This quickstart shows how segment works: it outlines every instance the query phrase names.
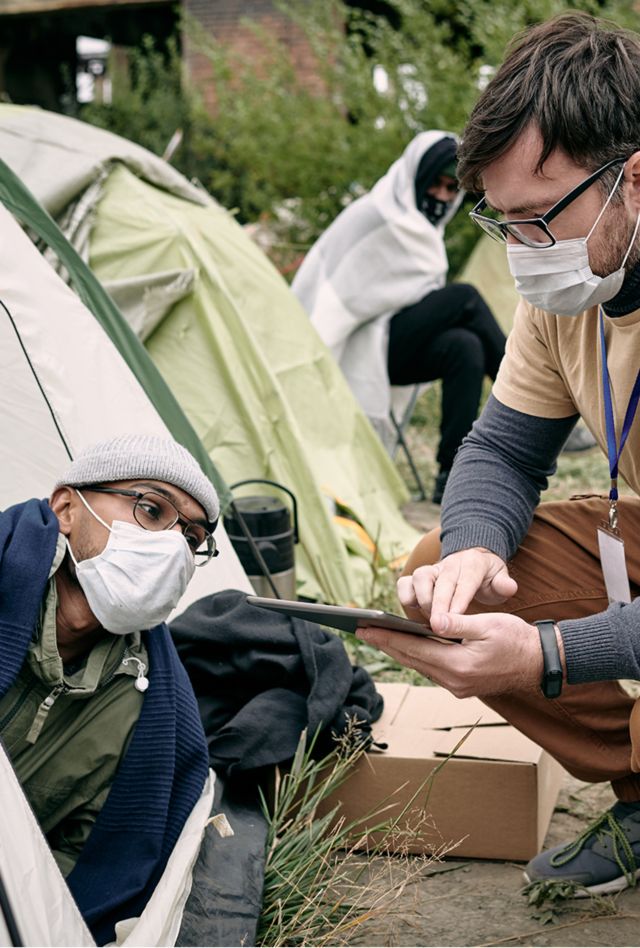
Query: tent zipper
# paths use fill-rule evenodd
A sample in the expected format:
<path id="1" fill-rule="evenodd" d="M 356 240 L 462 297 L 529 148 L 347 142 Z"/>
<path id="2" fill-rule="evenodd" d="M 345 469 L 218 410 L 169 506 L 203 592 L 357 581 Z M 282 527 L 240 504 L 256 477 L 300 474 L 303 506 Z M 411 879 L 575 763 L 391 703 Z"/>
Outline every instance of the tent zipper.
<path id="1" fill-rule="evenodd" d="M 26 737 L 26 741 L 31 744 L 35 744 L 39 736 L 46 721 L 48 714 L 58 697 L 70 690 L 66 684 L 62 683 L 55 686 L 54 688 L 38 707 L 36 714 Z"/>

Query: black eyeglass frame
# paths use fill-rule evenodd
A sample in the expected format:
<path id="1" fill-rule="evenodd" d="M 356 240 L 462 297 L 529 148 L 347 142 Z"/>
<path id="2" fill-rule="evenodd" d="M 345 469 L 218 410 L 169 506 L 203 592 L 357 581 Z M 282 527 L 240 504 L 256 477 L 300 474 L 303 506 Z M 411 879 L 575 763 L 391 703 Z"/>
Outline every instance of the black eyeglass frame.
<path id="1" fill-rule="evenodd" d="M 611 160 L 593 173 L 569 192 L 540 217 L 529 219 L 498 221 L 481 214 L 478 212 L 487 207 L 484 195 L 469 214 L 470 218 L 486 233 L 495 240 L 501 242 L 506 242 L 507 236 L 511 235 L 526 246 L 537 248 L 549 247 L 554 245 L 558 242 L 547 226 L 550 221 L 554 219 L 608 170 L 615 165 L 628 160 L 625 156 Z M 548 243 L 535 242 L 518 231 L 523 225 L 538 226 L 546 235 L 549 239 Z"/>
<path id="2" fill-rule="evenodd" d="M 81 490 L 116 495 L 120 495 L 137 498 L 133 508 L 134 517 L 139 525 L 144 529 L 148 529 L 136 518 L 136 508 L 139 501 L 148 494 L 157 495 L 170 504 L 176 513 L 176 519 L 169 525 L 160 529 L 172 529 L 177 523 L 184 527 L 196 527 L 204 531 L 205 537 L 203 541 L 207 546 L 207 551 L 194 551 L 194 557 L 207 557 L 197 565 L 201 566 L 220 554 L 213 534 L 201 525 L 182 516 L 172 501 L 158 492 L 153 490 L 141 491 L 130 489 L 121 489 L 109 488 L 98 485 L 82 485 Z"/>

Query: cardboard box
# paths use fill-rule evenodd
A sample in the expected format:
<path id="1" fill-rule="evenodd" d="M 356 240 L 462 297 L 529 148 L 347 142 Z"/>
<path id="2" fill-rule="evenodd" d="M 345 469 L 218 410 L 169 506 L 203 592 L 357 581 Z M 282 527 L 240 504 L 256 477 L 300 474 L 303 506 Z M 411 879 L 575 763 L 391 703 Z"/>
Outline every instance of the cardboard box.
<path id="1" fill-rule="evenodd" d="M 340 815 L 352 822 L 380 807 L 382 800 L 393 807 L 384 817 L 399 815 L 423 783 L 454 749 L 473 724 L 478 724 L 432 780 L 425 806 L 425 791 L 418 795 L 413 806 L 425 809 L 429 822 L 409 845 L 387 840 L 390 849 L 407 848 L 409 852 L 428 852 L 459 841 L 452 856 L 528 860 L 541 849 L 565 770 L 549 755 L 476 698 L 458 699 L 444 689 L 396 684 L 376 684 L 385 701 L 384 714 L 373 730 L 374 740 L 388 744 L 387 750 L 370 752 L 358 762 L 353 773 L 328 802 L 326 809 L 341 801 Z"/>

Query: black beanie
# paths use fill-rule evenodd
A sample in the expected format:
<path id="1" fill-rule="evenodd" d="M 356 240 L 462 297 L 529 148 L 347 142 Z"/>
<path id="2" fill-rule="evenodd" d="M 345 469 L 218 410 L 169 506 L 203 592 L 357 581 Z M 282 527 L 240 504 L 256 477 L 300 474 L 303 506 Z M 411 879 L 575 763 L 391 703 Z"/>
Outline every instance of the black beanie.
<path id="1" fill-rule="evenodd" d="M 442 173 L 456 178 L 456 162 L 457 144 L 454 138 L 444 137 L 424 153 L 419 163 L 415 179 L 415 189 L 416 207 L 420 209 L 427 189 L 433 185 Z"/>

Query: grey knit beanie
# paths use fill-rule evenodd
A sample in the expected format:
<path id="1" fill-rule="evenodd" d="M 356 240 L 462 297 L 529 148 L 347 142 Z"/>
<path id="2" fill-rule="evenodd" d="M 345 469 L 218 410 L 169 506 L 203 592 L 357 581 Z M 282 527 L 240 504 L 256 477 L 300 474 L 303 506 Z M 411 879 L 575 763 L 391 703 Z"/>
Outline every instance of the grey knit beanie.
<path id="1" fill-rule="evenodd" d="M 145 478 L 162 481 L 182 489 L 203 506 L 209 522 L 214 523 L 219 517 L 219 499 L 213 486 L 189 451 L 173 439 L 151 435 L 129 434 L 98 442 L 83 449 L 68 469 L 57 481 L 54 490 L 61 486 L 78 486 L 139 478 Z"/>

